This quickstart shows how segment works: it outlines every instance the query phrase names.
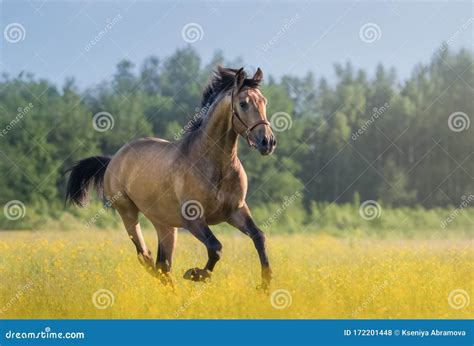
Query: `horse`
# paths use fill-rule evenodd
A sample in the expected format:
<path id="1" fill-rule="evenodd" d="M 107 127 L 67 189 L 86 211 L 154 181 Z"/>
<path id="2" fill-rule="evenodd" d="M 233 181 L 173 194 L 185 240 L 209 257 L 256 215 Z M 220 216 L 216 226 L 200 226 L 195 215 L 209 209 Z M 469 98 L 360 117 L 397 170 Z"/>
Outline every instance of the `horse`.
<path id="1" fill-rule="evenodd" d="M 90 187 L 94 186 L 99 195 L 119 213 L 128 234 L 135 246 L 139 260 L 150 272 L 156 273 L 172 284 L 170 273 L 177 240 L 177 228 L 184 228 L 206 246 L 208 258 L 204 268 L 191 268 L 184 273 L 184 279 L 195 281 L 209 281 L 216 264 L 222 256 L 222 245 L 208 226 L 226 222 L 251 238 L 258 253 L 261 267 L 261 288 L 268 289 L 272 278 L 272 273 L 265 245 L 265 235 L 252 218 L 246 199 L 248 183 L 246 173 L 237 155 L 239 136 L 243 137 L 249 146 L 258 150 L 263 156 L 272 154 L 276 146 L 276 138 L 266 117 L 266 99 L 259 88 L 264 74 L 259 67 L 253 77 L 249 79 L 243 68 L 234 69 L 218 66 L 203 92 L 201 107 L 203 115 L 195 118 L 184 135 L 174 142 L 152 137 L 138 139 L 125 144 L 113 157 L 97 156 L 86 158 L 75 163 L 68 169 L 69 175 L 66 192 L 66 202 L 82 207 L 87 204 Z M 156 263 L 144 240 L 139 223 L 139 212 L 149 219 L 155 228 L 158 236 L 158 247 Z"/>

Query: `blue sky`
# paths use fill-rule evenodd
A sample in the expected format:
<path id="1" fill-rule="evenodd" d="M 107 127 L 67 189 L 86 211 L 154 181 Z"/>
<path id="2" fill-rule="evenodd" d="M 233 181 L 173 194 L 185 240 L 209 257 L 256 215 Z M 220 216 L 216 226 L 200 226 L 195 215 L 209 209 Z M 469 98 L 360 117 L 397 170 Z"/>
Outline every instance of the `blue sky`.
<path id="1" fill-rule="evenodd" d="M 139 65 L 146 56 L 156 55 L 162 58 L 170 55 L 178 48 L 191 44 L 200 53 L 204 64 L 208 62 L 216 50 L 221 49 L 228 60 L 241 56 L 249 66 L 261 66 L 266 73 L 279 77 L 284 74 L 304 75 L 310 69 L 319 77 L 324 76 L 330 79 L 334 76 L 333 64 L 349 61 L 372 74 L 377 63 L 395 67 L 402 79 L 408 77 L 416 63 L 428 61 L 439 48 L 442 41 L 449 41 L 454 50 L 464 47 L 472 49 L 474 24 L 473 6 L 470 1 L 453 2 L 293 1 L 118 1 L 98 1 L 92 2 L 70 1 L 39 2 L 23 1 L 3 1 L 1 5 L 0 70 L 14 75 L 24 70 L 62 86 L 65 77 L 74 76 L 81 87 L 90 86 L 112 76 L 117 61 L 126 58 Z M 24 29 L 23 41 L 13 43 L 6 41 L 4 30 L 10 23 L 20 23 Z M 188 43 L 183 39 L 182 30 L 187 23 L 197 23 L 202 29 L 196 42 Z M 376 41 L 369 43 L 361 39 L 361 28 L 368 23 L 375 24 Z M 112 25 L 88 51 L 85 46 L 102 32 L 108 23 Z"/>

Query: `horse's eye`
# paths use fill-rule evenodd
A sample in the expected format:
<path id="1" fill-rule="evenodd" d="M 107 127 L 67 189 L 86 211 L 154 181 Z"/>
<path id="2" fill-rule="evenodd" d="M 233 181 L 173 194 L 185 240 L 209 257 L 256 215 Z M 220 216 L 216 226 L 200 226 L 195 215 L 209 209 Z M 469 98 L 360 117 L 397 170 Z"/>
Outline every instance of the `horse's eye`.
<path id="1" fill-rule="evenodd" d="M 243 101 L 239 103 L 240 107 L 245 110 L 246 109 L 248 104 L 246 103 L 248 102 L 243 102 Z"/>

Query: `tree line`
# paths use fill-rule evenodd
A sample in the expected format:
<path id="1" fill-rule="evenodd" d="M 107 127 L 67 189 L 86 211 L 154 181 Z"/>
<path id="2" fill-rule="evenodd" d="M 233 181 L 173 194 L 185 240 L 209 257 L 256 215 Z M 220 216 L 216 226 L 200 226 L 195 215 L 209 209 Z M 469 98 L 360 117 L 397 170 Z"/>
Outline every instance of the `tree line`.
<path id="1" fill-rule="evenodd" d="M 309 72 L 303 77 L 287 75 L 277 79 L 267 75 L 262 90 L 268 100 L 267 115 L 276 131 L 278 146 L 274 155 L 263 158 L 241 142 L 240 156 L 249 178 L 249 204 L 280 203 L 296 193 L 301 194 L 304 206 L 309 210 L 314 202 L 331 202 L 342 203 L 372 199 L 390 206 L 406 206 L 443 207 L 458 204 L 474 190 L 473 130 L 469 127 L 474 108 L 473 96 L 474 76 L 473 53 L 467 50 L 452 52 L 445 47 L 434 53 L 430 63 L 417 65 L 408 80 L 400 81 L 395 70 L 379 65 L 374 67 L 373 76 L 349 64 L 335 65 L 336 79 L 330 82 Z M 0 203 L 17 200 L 49 209 L 60 205 L 63 201 L 65 182 L 62 172 L 76 160 L 98 154 L 112 155 L 124 144 L 135 138 L 155 135 L 172 141 L 182 136 L 187 120 L 200 112 L 199 106 L 202 91 L 217 64 L 233 67 L 245 66 L 241 58 L 229 62 L 220 51 L 205 65 L 193 47 L 186 47 L 165 58 L 150 56 L 138 67 L 126 60 L 119 62 L 111 79 L 82 91 L 76 85 L 74 79 L 68 77 L 61 88 L 26 72 L 14 77 L 2 72 L 0 83 L 0 170 L 2 177 L 0 188 Z M 102 129 L 94 117 L 99 113 L 112 116 Z"/>

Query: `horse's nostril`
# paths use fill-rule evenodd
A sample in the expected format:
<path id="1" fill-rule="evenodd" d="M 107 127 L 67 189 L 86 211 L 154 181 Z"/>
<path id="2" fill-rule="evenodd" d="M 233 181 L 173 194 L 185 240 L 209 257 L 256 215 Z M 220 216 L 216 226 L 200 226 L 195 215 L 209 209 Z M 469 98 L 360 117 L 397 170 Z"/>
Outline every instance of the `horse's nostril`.
<path id="1" fill-rule="evenodd" d="M 265 138 L 267 137 L 263 137 L 262 141 L 261 142 L 262 146 L 266 146 L 268 143 L 267 139 Z"/>

